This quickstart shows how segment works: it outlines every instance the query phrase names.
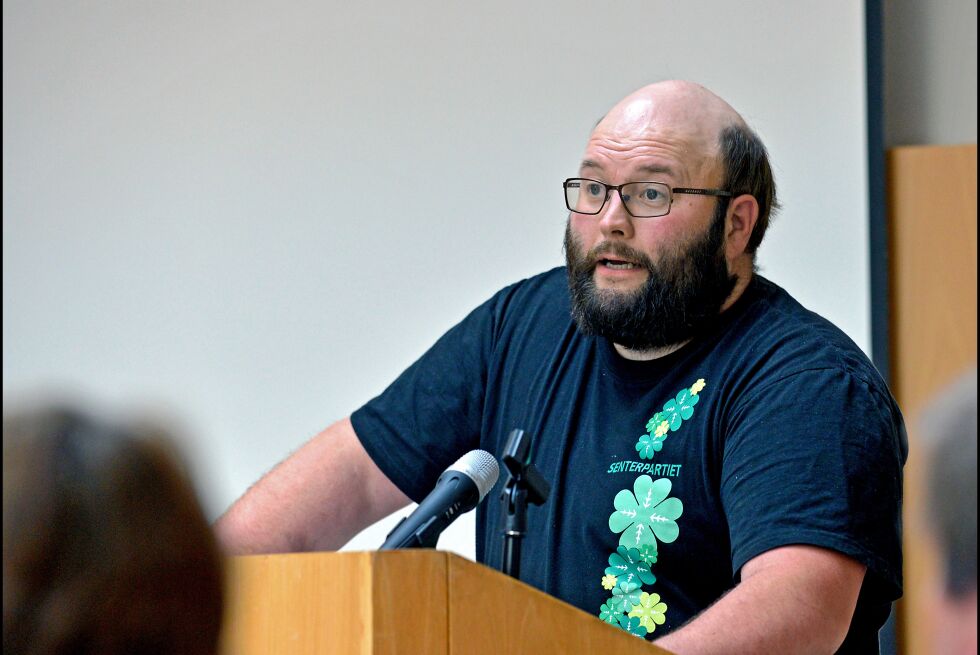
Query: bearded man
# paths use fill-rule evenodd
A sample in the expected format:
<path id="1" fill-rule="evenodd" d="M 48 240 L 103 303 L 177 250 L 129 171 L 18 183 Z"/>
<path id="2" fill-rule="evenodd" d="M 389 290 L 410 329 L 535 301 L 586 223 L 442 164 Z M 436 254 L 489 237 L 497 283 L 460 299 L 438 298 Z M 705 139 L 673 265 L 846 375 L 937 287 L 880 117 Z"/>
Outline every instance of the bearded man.
<path id="1" fill-rule="evenodd" d="M 476 447 L 500 455 L 513 428 L 525 429 L 534 438 L 535 464 L 553 487 L 548 502 L 529 511 L 522 580 L 676 653 L 878 652 L 877 632 L 901 590 L 900 507 L 907 445 L 901 415 L 883 380 L 859 348 L 837 328 L 801 306 L 783 290 L 755 273 L 754 258 L 778 202 L 764 145 L 727 103 L 697 84 L 671 81 L 650 85 L 623 99 L 596 125 L 576 175 L 563 183 L 569 217 L 565 240 L 567 265 L 504 288 L 446 334 L 381 395 L 321 433 L 256 484 L 218 522 L 219 537 L 233 554 L 337 548 L 369 523 L 425 496 L 447 464 Z M 498 567 L 500 508 L 487 503 L 477 513 L 477 559 Z"/>

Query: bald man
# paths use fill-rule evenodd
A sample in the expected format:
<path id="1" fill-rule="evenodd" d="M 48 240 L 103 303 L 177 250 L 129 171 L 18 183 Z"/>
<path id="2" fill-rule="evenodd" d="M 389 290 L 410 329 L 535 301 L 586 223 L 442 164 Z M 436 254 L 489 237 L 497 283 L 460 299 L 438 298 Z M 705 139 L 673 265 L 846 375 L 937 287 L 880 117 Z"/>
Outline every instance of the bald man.
<path id="1" fill-rule="evenodd" d="M 877 653 L 877 633 L 901 587 L 900 508 L 906 441 L 901 415 L 883 380 L 859 348 L 836 327 L 800 306 L 784 290 L 755 273 L 754 257 L 778 202 L 764 145 L 727 103 L 697 84 L 671 81 L 642 88 L 617 104 L 594 129 L 576 174 L 563 183 L 569 217 L 565 237 L 567 265 L 506 287 L 456 325 L 381 395 L 321 433 L 252 487 L 218 522 L 219 535 L 232 553 L 335 549 L 367 525 L 412 501 L 421 501 L 444 469 L 465 452 L 479 447 L 499 456 L 512 429 L 524 428 L 534 439 L 535 463 L 553 487 L 547 503 L 529 510 L 521 579 L 614 625 L 678 653 Z M 477 515 L 477 558 L 492 567 L 501 564 L 499 504 L 484 503 Z"/>

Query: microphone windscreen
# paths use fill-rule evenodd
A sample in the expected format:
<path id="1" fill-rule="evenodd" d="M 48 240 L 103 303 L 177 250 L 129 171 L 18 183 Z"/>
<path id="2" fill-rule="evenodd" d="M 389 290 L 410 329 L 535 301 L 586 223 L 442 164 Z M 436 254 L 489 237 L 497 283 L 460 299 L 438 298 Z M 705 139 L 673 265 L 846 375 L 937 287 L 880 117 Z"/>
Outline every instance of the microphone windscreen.
<path id="1" fill-rule="evenodd" d="M 482 500 L 495 484 L 499 475 L 499 466 L 495 457 L 486 451 L 478 449 L 466 453 L 447 469 L 462 472 L 472 479 L 476 484 L 479 491 L 479 499 Z"/>

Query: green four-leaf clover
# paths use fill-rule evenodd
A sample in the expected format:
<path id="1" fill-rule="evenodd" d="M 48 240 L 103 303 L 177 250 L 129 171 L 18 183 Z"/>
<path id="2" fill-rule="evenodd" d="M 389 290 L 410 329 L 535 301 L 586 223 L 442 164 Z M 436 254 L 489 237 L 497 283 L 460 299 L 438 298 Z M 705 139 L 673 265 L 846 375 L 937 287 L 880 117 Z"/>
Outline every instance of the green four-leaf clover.
<path id="1" fill-rule="evenodd" d="M 616 624 L 619 622 L 619 618 L 624 615 L 625 610 L 621 609 L 618 603 L 614 603 L 612 599 L 611 599 L 600 606 L 599 617 L 604 621 L 611 624 Z"/>
<path id="2" fill-rule="evenodd" d="M 664 419 L 668 421 L 671 431 L 676 431 L 681 427 L 683 420 L 689 419 L 693 414 L 693 408 L 699 401 L 699 396 L 691 393 L 689 389 L 683 389 L 676 395 L 675 399 L 668 401 L 663 407 Z"/>
<path id="3" fill-rule="evenodd" d="M 642 593 L 639 583 L 633 582 L 624 582 L 626 581 L 617 584 L 613 591 L 613 595 L 607 602 L 611 606 L 624 612 L 630 611 L 634 605 L 638 604 Z"/>
<path id="4" fill-rule="evenodd" d="M 625 615 L 619 618 L 619 624 L 622 629 L 638 637 L 645 637 L 648 631 L 642 624 L 640 618 L 632 618 Z"/>
<path id="5" fill-rule="evenodd" d="M 652 459 L 655 452 L 660 451 L 663 447 L 663 439 L 645 434 L 640 436 L 635 448 L 639 454 L 641 459 Z"/>
<path id="6" fill-rule="evenodd" d="M 643 559 L 638 549 L 619 546 L 616 552 L 610 555 L 608 559 L 609 565 L 605 571 L 606 575 L 615 575 L 618 582 L 634 582 L 638 580 L 644 584 L 655 584 L 656 578 L 650 569 L 650 565 Z"/>
<path id="7" fill-rule="evenodd" d="M 614 498 L 615 511 L 609 517 L 609 529 L 615 533 L 621 533 L 620 546 L 639 549 L 644 545 L 656 546 L 657 540 L 666 543 L 671 543 L 677 538 L 679 531 L 676 520 L 683 513 L 683 503 L 678 498 L 667 498 L 672 485 L 668 478 L 660 478 L 655 483 L 649 475 L 642 475 L 637 478 L 632 492 L 628 489 L 620 491 Z"/>

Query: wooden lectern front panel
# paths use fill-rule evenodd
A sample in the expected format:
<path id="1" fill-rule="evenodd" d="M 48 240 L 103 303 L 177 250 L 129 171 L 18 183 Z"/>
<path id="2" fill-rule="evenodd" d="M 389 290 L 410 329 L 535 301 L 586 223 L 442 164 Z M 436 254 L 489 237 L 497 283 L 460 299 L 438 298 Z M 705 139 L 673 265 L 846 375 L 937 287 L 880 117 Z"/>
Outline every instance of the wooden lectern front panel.
<path id="1" fill-rule="evenodd" d="M 359 553 L 318 553 L 233 557 L 228 562 L 228 603 L 221 650 L 226 655 L 545 655 L 564 653 L 602 653 L 606 655 L 656 654 L 665 652 L 565 603 L 484 566 L 445 552 L 424 550 Z"/>

